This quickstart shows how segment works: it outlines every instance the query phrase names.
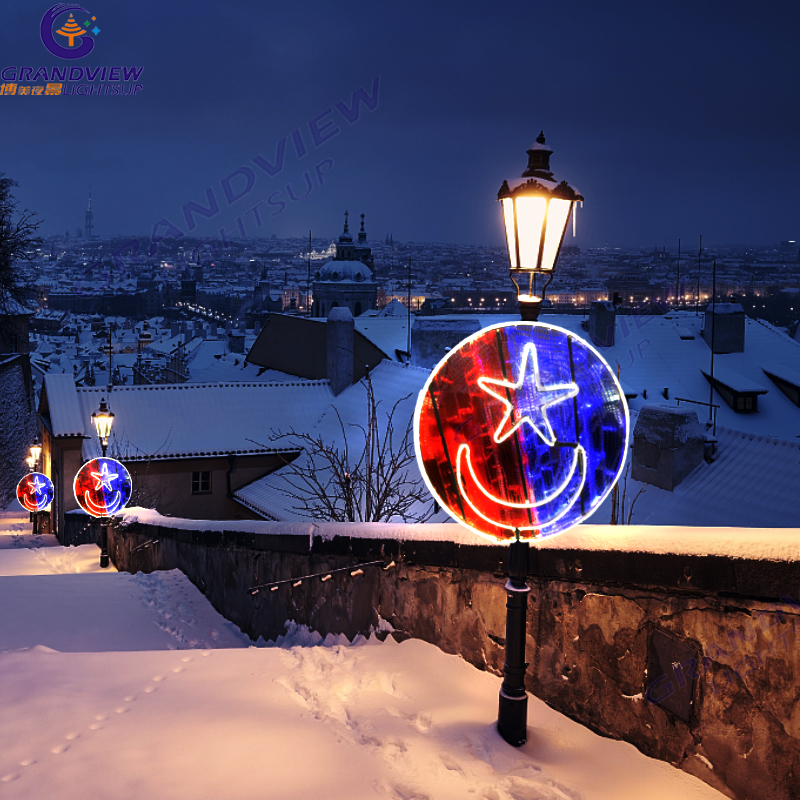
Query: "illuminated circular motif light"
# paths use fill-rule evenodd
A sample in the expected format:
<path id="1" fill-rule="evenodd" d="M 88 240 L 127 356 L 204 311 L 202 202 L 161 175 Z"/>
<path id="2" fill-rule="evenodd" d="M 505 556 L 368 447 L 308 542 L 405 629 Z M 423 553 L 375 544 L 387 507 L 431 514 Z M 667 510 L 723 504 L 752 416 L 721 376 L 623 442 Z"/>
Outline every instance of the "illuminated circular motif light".
<path id="1" fill-rule="evenodd" d="M 54 495 L 54 486 L 50 479 L 44 474 L 37 472 L 33 472 L 24 476 L 17 485 L 17 498 L 22 506 L 30 512 L 42 511 L 51 505 Z"/>
<path id="2" fill-rule="evenodd" d="M 82 466 L 74 479 L 74 495 L 81 508 L 93 517 L 103 517 L 112 515 L 124 508 L 130 499 L 132 490 L 132 481 L 127 469 L 118 461 L 111 458 L 101 457 L 93 459 Z"/>
<path id="3" fill-rule="evenodd" d="M 434 369 L 418 399 L 415 416 L 417 457 L 422 475 L 437 501 L 454 519 L 478 533 L 500 540 L 513 540 L 517 528 L 522 539 L 540 539 L 561 533 L 590 516 L 612 489 L 623 468 L 627 447 L 629 423 L 626 399 L 610 367 L 593 347 L 567 330 L 544 323 L 506 323 L 487 328 L 461 342 Z"/>

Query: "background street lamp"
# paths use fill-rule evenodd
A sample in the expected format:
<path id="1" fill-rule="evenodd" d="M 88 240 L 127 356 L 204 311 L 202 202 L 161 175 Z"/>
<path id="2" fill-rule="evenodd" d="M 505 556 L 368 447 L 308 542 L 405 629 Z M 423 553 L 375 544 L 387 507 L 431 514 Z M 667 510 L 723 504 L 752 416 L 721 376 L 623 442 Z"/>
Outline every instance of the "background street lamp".
<path id="1" fill-rule="evenodd" d="M 502 207 L 510 264 L 510 276 L 516 287 L 521 318 L 526 321 L 537 321 L 547 287 L 552 280 L 558 256 L 574 203 L 584 198 L 564 181 L 555 182 L 549 162 L 553 151 L 545 145 L 545 138 L 542 131 L 528 152 L 528 164 L 520 179 L 503 182 L 498 194 Z M 540 290 L 537 286 L 538 280 L 544 282 Z"/>
<path id="2" fill-rule="evenodd" d="M 30 447 L 30 455 L 26 458 L 30 471 L 34 472 L 38 471 L 38 464 L 42 449 L 41 442 L 37 434 L 34 439 Z M 38 511 L 31 511 L 32 529 L 34 535 L 38 535 Z"/>
<path id="3" fill-rule="evenodd" d="M 34 439 L 30 447 L 30 456 L 33 460 L 32 470 L 35 470 L 38 466 L 39 459 L 42 451 L 42 445 L 38 435 Z"/>
<path id="4" fill-rule="evenodd" d="M 101 445 L 103 458 L 105 457 L 109 438 L 114 419 L 114 414 L 109 408 L 104 398 L 101 399 L 100 405 L 97 411 L 93 412 L 91 419 L 96 429 Z"/>
<path id="5" fill-rule="evenodd" d="M 102 452 L 102 456 L 105 457 L 109 438 L 114 419 L 114 414 L 109 408 L 104 398 L 101 398 L 99 409 L 92 414 L 92 421 L 96 429 L 101 444 Z M 99 566 L 106 569 L 109 565 L 109 558 L 107 546 L 108 536 L 108 516 L 101 518 L 101 529 L 100 546 L 101 550 Z"/>

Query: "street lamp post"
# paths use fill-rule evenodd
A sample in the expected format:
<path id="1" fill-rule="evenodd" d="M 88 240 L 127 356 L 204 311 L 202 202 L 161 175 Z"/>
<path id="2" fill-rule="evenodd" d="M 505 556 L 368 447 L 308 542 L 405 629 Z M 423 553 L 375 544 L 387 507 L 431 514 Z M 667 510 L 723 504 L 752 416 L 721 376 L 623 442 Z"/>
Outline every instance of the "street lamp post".
<path id="1" fill-rule="evenodd" d="M 100 406 L 97 411 L 93 412 L 91 417 L 101 444 L 102 451 L 102 455 L 105 459 L 107 449 L 108 441 L 114 420 L 114 414 L 109 408 L 104 398 L 101 398 Z M 100 546 L 101 550 L 99 566 L 106 569 L 109 565 L 109 559 L 107 546 L 108 538 L 108 530 L 109 518 L 106 516 L 101 518 L 101 527 Z"/>
<path id="2" fill-rule="evenodd" d="M 510 276 L 516 287 L 522 321 L 537 321 L 547 287 L 553 278 L 557 259 L 574 204 L 583 199 L 582 195 L 564 181 L 554 181 L 549 162 L 553 151 L 547 145 L 542 131 L 528 152 L 528 164 L 520 179 L 504 181 L 498 193 L 502 207 L 510 264 Z M 537 284 L 540 280 L 544 282 L 540 289 Z"/>
<path id="3" fill-rule="evenodd" d="M 517 289 L 520 314 L 523 321 L 537 322 L 546 291 L 553 278 L 559 253 L 574 204 L 584 197 L 564 181 L 555 182 L 549 161 L 553 151 L 546 144 L 544 135 L 541 131 L 535 142 L 527 152 L 528 164 L 520 179 L 510 182 L 504 181 L 498 194 L 502 207 L 510 264 L 510 276 Z M 500 691 L 497 728 L 500 734 L 510 744 L 520 747 L 526 740 L 527 703 L 525 650 L 528 587 L 526 580 L 529 546 L 528 541 L 520 541 L 518 529 L 515 540 L 509 547 L 507 591 L 504 678 Z M 536 283 L 541 280 L 543 284 L 539 290 Z"/>
<path id="4" fill-rule="evenodd" d="M 38 435 L 36 435 L 30 447 L 30 454 L 26 460 L 29 466 L 30 471 L 34 472 L 38 471 L 38 464 L 42 449 L 41 442 Z M 33 534 L 38 535 L 38 511 L 31 512 Z"/>

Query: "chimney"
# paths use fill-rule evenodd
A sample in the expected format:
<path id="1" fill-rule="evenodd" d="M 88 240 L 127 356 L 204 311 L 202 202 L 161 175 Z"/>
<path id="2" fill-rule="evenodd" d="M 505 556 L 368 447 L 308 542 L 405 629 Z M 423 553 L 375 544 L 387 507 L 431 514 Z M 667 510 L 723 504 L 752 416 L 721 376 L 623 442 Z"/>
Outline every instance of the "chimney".
<path id="1" fill-rule="evenodd" d="M 743 307 L 738 303 L 716 303 L 715 305 L 709 304 L 706 309 L 702 337 L 711 348 L 713 335 L 713 353 L 722 354 L 744 352 L 745 328 L 745 315 Z"/>
<path id="2" fill-rule="evenodd" d="M 466 320 L 462 319 L 449 319 L 442 316 L 426 318 L 417 317 L 413 324 L 411 332 L 411 364 L 429 369 L 433 369 L 447 353 L 464 339 L 479 331 L 481 327 L 479 322 L 475 318 Z"/>
<path id="3" fill-rule="evenodd" d="M 244 354 L 245 346 L 245 337 L 244 333 L 236 331 L 229 332 L 229 351 L 232 353 Z"/>
<path id="4" fill-rule="evenodd" d="M 633 434 L 633 451 L 631 461 L 631 478 L 671 491 L 704 460 L 704 432 L 695 412 L 679 408 L 644 404 L 639 413 Z"/>
<path id="5" fill-rule="evenodd" d="M 615 341 L 616 317 L 616 309 L 614 303 L 610 301 L 594 301 L 591 305 L 589 316 L 589 334 L 593 345 L 601 347 L 610 347 L 614 345 Z"/>
<path id="6" fill-rule="evenodd" d="M 354 321 L 350 310 L 346 307 L 336 307 L 330 310 L 327 320 L 327 374 L 333 394 L 337 395 L 353 383 L 354 371 L 353 367 L 354 353 Z"/>

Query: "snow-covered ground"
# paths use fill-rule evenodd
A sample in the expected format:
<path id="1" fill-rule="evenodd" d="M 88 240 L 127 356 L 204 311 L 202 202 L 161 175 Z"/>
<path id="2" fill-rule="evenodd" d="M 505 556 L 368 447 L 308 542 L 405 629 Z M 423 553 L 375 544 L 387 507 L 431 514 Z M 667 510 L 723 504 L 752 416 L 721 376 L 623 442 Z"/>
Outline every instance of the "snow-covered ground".
<path id="1" fill-rule="evenodd" d="M 347 640 L 291 628 L 277 646 L 256 647 L 236 628 L 218 615 L 194 586 L 178 571 L 133 576 L 98 569 L 96 546 L 62 549 L 51 536 L 32 537 L 26 515 L 6 512 L 0 522 L 0 797 L 125 800 L 200 799 L 355 800 L 360 798 L 530 800 L 718 800 L 724 796 L 685 773 L 644 756 L 628 744 L 601 738 L 531 697 L 529 708 L 529 741 L 519 750 L 506 745 L 495 731 L 499 679 L 420 641 Z"/>

